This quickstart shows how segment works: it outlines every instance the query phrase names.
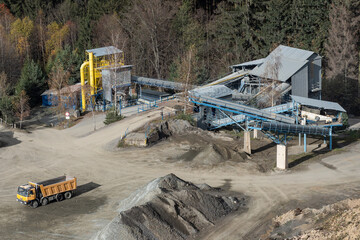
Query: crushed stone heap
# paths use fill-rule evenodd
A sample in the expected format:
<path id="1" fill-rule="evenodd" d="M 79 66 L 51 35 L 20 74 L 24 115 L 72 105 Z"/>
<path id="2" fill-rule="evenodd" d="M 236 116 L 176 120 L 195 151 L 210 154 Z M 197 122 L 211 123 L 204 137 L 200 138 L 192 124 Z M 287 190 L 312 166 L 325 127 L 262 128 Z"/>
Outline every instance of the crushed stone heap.
<path id="1" fill-rule="evenodd" d="M 94 239 L 98 240 L 125 239 L 151 239 L 155 240 L 159 239 L 186 239 L 206 228 L 214 225 L 216 221 L 230 213 L 241 208 L 245 208 L 245 198 L 238 199 L 237 197 L 225 196 L 221 189 L 213 188 L 205 184 L 197 185 L 185 181 L 172 174 L 153 180 L 144 187 L 139 189 L 126 199 L 120 202 L 119 213 L 109 224 L 98 233 Z"/>

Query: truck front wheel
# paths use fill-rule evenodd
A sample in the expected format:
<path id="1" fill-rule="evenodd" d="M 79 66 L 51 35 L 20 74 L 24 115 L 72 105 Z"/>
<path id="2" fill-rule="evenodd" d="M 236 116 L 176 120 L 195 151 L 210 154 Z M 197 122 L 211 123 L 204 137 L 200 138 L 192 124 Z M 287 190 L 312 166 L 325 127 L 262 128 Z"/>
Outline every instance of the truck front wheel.
<path id="1" fill-rule="evenodd" d="M 34 200 L 31 205 L 32 208 L 37 208 L 39 205 L 38 201 L 36 200 Z"/>
<path id="2" fill-rule="evenodd" d="M 66 192 L 64 195 L 65 199 L 70 199 L 72 197 L 72 193 L 70 192 Z"/>

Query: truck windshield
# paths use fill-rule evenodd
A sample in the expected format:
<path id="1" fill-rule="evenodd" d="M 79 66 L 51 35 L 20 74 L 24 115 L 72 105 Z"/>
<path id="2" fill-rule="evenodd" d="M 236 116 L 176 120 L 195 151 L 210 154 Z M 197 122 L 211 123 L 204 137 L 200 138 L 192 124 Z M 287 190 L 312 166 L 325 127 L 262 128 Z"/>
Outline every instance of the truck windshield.
<path id="1" fill-rule="evenodd" d="M 19 187 L 18 189 L 18 193 L 19 195 L 27 197 L 28 196 L 28 192 L 27 189 L 26 189 Z"/>

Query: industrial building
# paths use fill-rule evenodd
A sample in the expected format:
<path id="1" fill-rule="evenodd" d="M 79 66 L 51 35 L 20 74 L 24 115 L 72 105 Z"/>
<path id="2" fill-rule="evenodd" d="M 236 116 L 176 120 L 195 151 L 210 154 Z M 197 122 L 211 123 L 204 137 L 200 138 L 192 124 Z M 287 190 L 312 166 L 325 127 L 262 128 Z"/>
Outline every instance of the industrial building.
<path id="1" fill-rule="evenodd" d="M 232 73 L 218 80 L 208 84 L 206 86 L 222 85 L 232 90 L 232 93 L 226 97 L 229 98 L 240 103 L 250 104 L 256 102 L 255 107 L 270 107 L 266 104 L 276 105 L 290 100 L 290 95 L 317 99 L 321 99 L 321 56 L 315 52 L 280 45 L 270 53 L 267 57 L 231 66 Z M 270 99 L 271 95 L 274 99 Z"/>
<path id="2" fill-rule="evenodd" d="M 148 107 L 143 107 L 138 112 L 159 106 L 155 103 L 164 99 L 169 99 L 173 93 L 188 91 L 189 95 L 189 102 L 193 103 L 199 126 L 210 130 L 225 127 L 237 128 L 244 131 L 244 151 L 251 155 L 250 131 L 254 131 L 254 136 L 259 130 L 278 145 L 278 156 L 277 167 L 282 168 L 287 168 L 287 144 L 290 135 L 299 134 L 299 140 L 303 135 L 304 143 L 304 149 L 306 153 L 306 134 L 319 135 L 329 139 L 329 148 L 332 149 L 332 132 L 334 127 L 342 125 L 343 115 L 345 111 L 339 104 L 321 100 L 321 56 L 314 52 L 280 45 L 264 58 L 251 61 L 231 66 L 231 74 L 202 86 L 186 86 L 181 83 L 131 75 L 132 65 L 125 65 L 123 52 L 113 46 L 88 50 L 86 51 L 87 59 L 81 67 L 81 107 L 84 112 L 90 106 L 103 111 L 114 104 L 120 108 L 127 105 L 130 100 L 141 104 L 145 103 Z"/>
<path id="3" fill-rule="evenodd" d="M 251 148 L 250 131 L 254 131 L 254 136 L 260 131 L 277 144 L 277 167 L 283 169 L 287 168 L 287 145 L 290 135 L 299 134 L 299 145 L 303 136 L 304 141 L 304 149 L 306 153 L 306 135 L 319 135 L 324 137 L 324 143 L 329 137 L 329 148 L 332 149 L 332 132 L 334 127 L 342 126 L 343 115 L 345 111 L 339 104 L 321 100 L 321 56 L 313 52 L 305 50 L 280 45 L 265 58 L 251 61 L 231 66 L 232 73 L 204 86 L 196 88 L 190 91 L 190 100 L 195 104 L 198 118 L 198 124 L 204 128 L 215 129 L 230 126 L 244 131 L 244 151 L 251 155 Z"/>
<path id="4" fill-rule="evenodd" d="M 42 100 L 42 106 L 47 107 L 53 107 L 58 105 L 59 101 L 59 95 L 61 95 L 63 106 L 66 109 L 71 109 L 75 110 L 78 109 L 81 104 L 81 86 L 79 82 L 78 84 L 67 86 L 61 89 L 60 92 L 53 89 L 47 90 L 41 94 Z"/>

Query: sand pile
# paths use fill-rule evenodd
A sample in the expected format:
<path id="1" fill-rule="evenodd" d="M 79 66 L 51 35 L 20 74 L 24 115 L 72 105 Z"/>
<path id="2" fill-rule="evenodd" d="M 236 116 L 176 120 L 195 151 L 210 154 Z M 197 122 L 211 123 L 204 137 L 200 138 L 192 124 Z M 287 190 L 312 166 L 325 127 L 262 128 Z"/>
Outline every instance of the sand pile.
<path id="1" fill-rule="evenodd" d="M 184 239 L 195 234 L 208 227 L 212 226 L 221 218 L 245 205 L 245 200 L 227 196 L 220 189 L 216 189 L 204 184 L 198 186 L 180 179 L 172 174 L 154 180 L 142 188 L 133 193 L 131 196 L 121 202 L 119 208 L 119 215 L 114 218 L 105 228 L 100 231 L 94 239 L 98 240 L 111 239 Z"/>
<path id="2" fill-rule="evenodd" d="M 325 206 L 320 209 L 313 209 L 309 208 L 303 209 L 296 209 L 288 212 L 274 219 L 275 227 L 269 239 L 287 239 L 296 240 L 305 239 L 309 240 L 322 239 L 360 239 L 360 199 L 356 199 L 352 200 L 348 199 L 337 203 Z"/>
<path id="3" fill-rule="evenodd" d="M 242 151 L 238 151 L 228 146 L 224 146 L 220 144 L 216 144 L 210 143 L 209 144 L 202 148 L 198 149 L 197 154 L 194 154 L 194 156 L 191 162 L 191 164 L 198 165 L 215 165 L 229 160 L 236 161 L 244 161 L 246 158 Z"/>

